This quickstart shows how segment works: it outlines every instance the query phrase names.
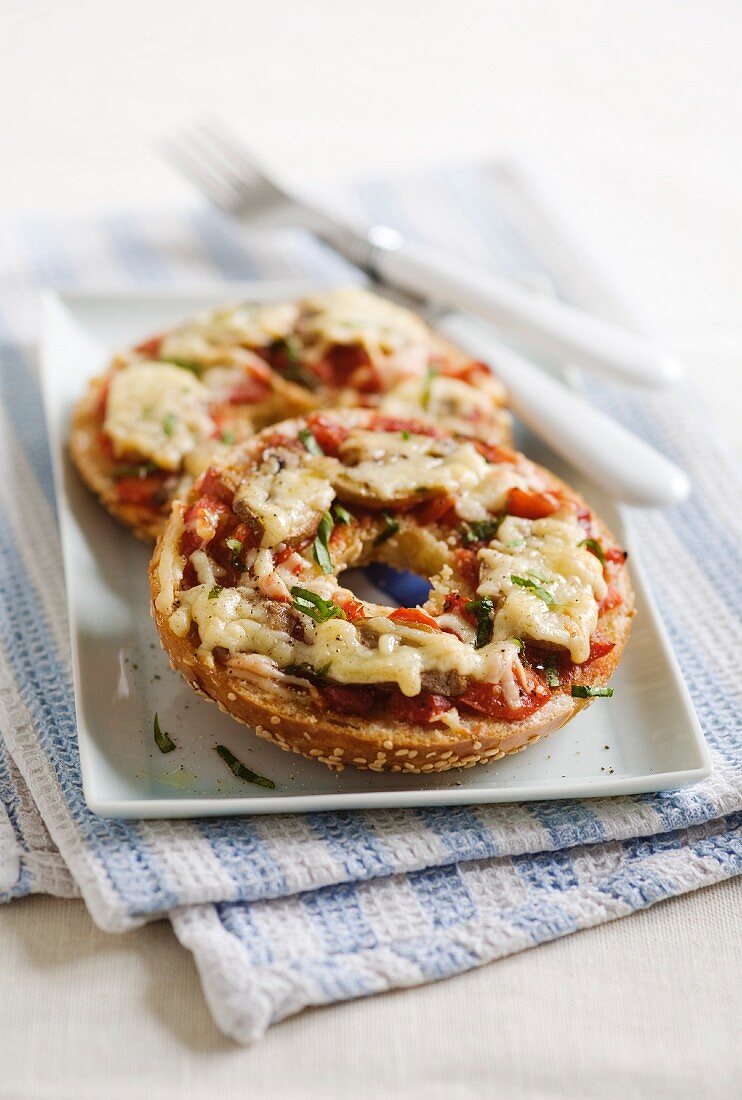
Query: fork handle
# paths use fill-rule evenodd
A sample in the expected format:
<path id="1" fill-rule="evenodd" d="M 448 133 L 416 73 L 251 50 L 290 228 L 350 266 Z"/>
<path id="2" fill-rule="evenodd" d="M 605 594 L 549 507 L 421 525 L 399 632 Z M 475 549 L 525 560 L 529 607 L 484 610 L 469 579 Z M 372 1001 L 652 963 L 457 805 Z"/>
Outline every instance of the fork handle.
<path id="1" fill-rule="evenodd" d="M 587 312 L 527 289 L 482 267 L 442 250 L 404 240 L 397 232 L 380 226 L 369 231 L 370 261 L 368 265 L 381 280 L 406 292 L 474 313 L 492 322 L 502 330 L 531 346 L 580 366 L 598 375 L 633 384 L 658 387 L 677 381 L 681 374 L 679 364 L 669 353 L 650 340 L 621 328 Z"/>
<path id="2" fill-rule="evenodd" d="M 619 500 L 643 507 L 664 507 L 680 503 L 687 498 L 691 490 L 690 482 L 683 471 L 654 448 L 594 406 L 578 393 L 569 389 L 499 341 L 478 321 L 458 313 L 450 313 L 434 321 L 436 329 L 472 355 L 487 362 L 507 387 L 512 409 L 531 430 L 596 484 Z"/>

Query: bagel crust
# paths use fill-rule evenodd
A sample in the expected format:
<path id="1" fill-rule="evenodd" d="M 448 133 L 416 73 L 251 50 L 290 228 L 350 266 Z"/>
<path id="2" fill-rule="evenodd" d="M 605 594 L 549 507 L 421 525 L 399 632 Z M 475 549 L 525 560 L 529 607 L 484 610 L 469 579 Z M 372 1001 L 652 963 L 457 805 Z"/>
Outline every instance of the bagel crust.
<path id="1" fill-rule="evenodd" d="M 617 667 L 630 632 L 634 601 L 623 554 L 610 532 L 579 495 L 552 474 L 508 449 L 476 446 L 466 437 L 366 411 L 346 410 L 282 422 L 231 451 L 196 483 L 185 502 L 177 502 L 149 566 L 154 616 L 163 647 L 192 688 L 268 740 L 339 771 L 347 765 L 370 770 L 428 774 L 494 760 L 523 749 L 566 724 L 594 699 L 572 694 L 575 685 L 600 690 Z M 376 560 L 432 577 L 432 593 L 423 608 L 396 609 L 360 602 L 335 579 L 343 568 Z M 240 632 L 247 620 L 228 610 L 244 598 L 265 625 L 246 642 Z M 338 657 L 319 668 L 314 658 L 337 627 Z M 378 499 L 350 494 L 345 483 L 354 473 L 359 483 L 378 488 Z M 420 481 L 417 497 L 406 497 L 403 473 L 410 466 Z M 459 509 L 473 515 L 484 500 L 491 517 L 462 519 Z M 301 495 L 299 476 L 311 469 L 311 492 Z M 377 661 L 383 680 L 374 682 Z M 394 655 L 385 664 L 382 647 Z M 304 505 L 315 517 L 306 523 Z"/>
<path id="2" fill-rule="evenodd" d="M 152 541 L 163 531 L 173 500 L 183 498 L 198 475 L 224 451 L 275 422 L 321 407 L 376 406 L 393 415 L 433 419 L 492 443 L 509 442 L 511 425 L 503 386 L 490 372 L 431 331 L 416 315 L 376 295 L 356 289 L 338 289 L 293 302 L 230 305 L 204 313 L 117 355 L 104 375 L 94 378 L 74 409 L 70 452 L 80 475 L 108 511 L 143 539 Z"/>

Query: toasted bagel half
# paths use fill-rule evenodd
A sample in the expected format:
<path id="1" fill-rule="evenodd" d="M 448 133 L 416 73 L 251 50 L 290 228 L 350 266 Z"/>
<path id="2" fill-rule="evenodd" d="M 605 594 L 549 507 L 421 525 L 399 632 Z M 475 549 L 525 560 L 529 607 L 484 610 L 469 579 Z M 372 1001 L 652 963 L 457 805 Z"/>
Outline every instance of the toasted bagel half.
<path id="1" fill-rule="evenodd" d="M 275 425 L 234 449 L 197 481 L 185 501 L 176 503 L 151 560 L 150 577 L 155 620 L 165 651 L 192 687 L 267 740 L 329 766 L 428 773 L 490 761 L 523 748 L 564 725 L 592 701 L 617 667 L 629 634 L 634 600 L 622 551 L 605 525 L 567 485 L 523 456 L 420 421 L 398 419 L 365 409 L 316 413 Z M 378 561 L 433 579 L 429 599 L 419 608 L 396 608 L 363 602 L 341 584 L 344 569 Z"/>
<path id="2" fill-rule="evenodd" d="M 209 311 L 118 355 L 105 374 L 93 380 L 74 411 L 70 451 L 80 474 L 107 510 L 145 539 L 154 539 L 163 529 L 172 501 L 186 495 L 192 483 L 222 452 L 275 422 L 320 407 L 359 406 L 379 407 L 392 416 L 428 418 L 491 442 L 508 441 L 511 429 L 504 388 L 487 369 L 436 335 L 416 315 L 381 297 L 355 288 L 324 292 L 296 302 L 242 303 Z"/>

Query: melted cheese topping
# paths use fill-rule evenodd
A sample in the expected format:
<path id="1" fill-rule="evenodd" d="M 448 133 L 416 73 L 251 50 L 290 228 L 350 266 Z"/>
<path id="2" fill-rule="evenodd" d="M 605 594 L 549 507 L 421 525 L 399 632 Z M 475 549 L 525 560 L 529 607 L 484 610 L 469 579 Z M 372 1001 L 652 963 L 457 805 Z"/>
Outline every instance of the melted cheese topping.
<path id="1" fill-rule="evenodd" d="M 199 657 L 208 663 L 214 648 L 220 646 L 234 653 L 256 653 L 269 658 L 279 667 L 300 664 L 323 669 L 335 682 L 353 684 L 396 684 L 406 696 L 416 696 L 422 689 L 422 678 L 425 673 L 440 674 L 455 672 L 461 676 L 501 684 L 507 702 L 514 707 L 518 705 L 519 661 L 517 644 L 512 641 L 498 641 L 477 650 L 452 634 L 426 632 L 393 621 L 382 615 L 364 621 L 362 634 L 350 621 L 335 619 L 317 625 L 308 619 L 304 622 L 305 640 L 296 640 L 288 632 L 271 626 L 266 605 L 247 587 L 223 589 L 216 598 L 208 598 L 214 580 L 209 578 L 203 583 L 180 594 L 181 605 L 188 611 L 188 621 L 196 623 L 201 640 Z M 175 624 L 182 629 L 180 618 Z"/>
<path id="2" fill-rule="evenodd" d="M 297 324 L 297 333 L 308 346 L 315 349 L 319 357 L 334 345 L 358 345 L 364 348 L 372 362 L 378 365 L 385 365 L 389 359 L 397 359 L 403 354 L 410 373 L 422 373 L 427 365 L 433 338 L 429 329 L 418 316 L 386 299 L 357 288 L 342 288 L 305 299 L 301 304 L 301 315 Z"/>
<path id="3" fill-rule="evenodd" d="M 158 353 L 162 359 L 179 359 L 206 365 L 224 360 L 224 349 L 238 347 L 261 348 L 287 336 L 291 332 L 299 309 L 295 303 L 243 303 L 202 313 L 164 336 Z"/>
<path id="4" fill-rule="evenodd" d="M 114 373 L 107 402 L 104 429 L 112 441 L 116 454 L 120 456 L 132 452 L 151 460 L 163 469 L 178 470 L 185 455 L 213 433 L 213 423 L 208 413 L 209 392 L 190 372 L 170 364 L 145 361 Z"/>
<path id="5" fill-rule="evenodd" d="M 589 658 L 590 638 L 597 625 L 599 606 L 607 591 L 601 564 L 594 554 L 578 545 L 585 534 L 573 514 L 564 513 L 560 518 L 552 517 L 534 521 L 508 516 L 500 526 L 497 540 L 487 549 L 479 550 L 480 572 L 479 596 L 492 596 L 497 602 L 494 629 L 496 637 L 521 637 L 549 646 L 568 650 L 573 661 L 580 663 Z M 538 588 L 551 595 L 553 603 L 547 602 L 539 595 Z M 531 584 L 524 586 L 512 578 L 517 577 Z"/>
<path id="6" fill-rule="evenodd" d="M 217 590 L 221 571 L 201 549 L 190 556 L 199 583 L 174 599 L 184 566 L 176 550 L 183 521 L 176 510 L 163 545 L 159 570 L 161 590 L 157 603 L 175 632 L 184 637 L 193 623 L 198 627 L 201 660 L 213 664 L 213 649 L 223 647 L 234 657 L 247 654 L 265 658 L 276 666 L 307 665 L 338 683 L 396 685 L 408 697 L 424 690 L 456 695 L 462 681 L 477 680 L 499 685 L 506 703 L 515 710 L 526 682 L 517 639 L 527 639 L 545 646 L 567 650 L 575 663 L 586 661 L 606 587 L 600 560 L 579 544 L 585 535 L 573 511 L 566 507 L 549 519 L 529 520 L 508 516 L 500 524 L 497 538 L 478 553 L 480 572 L 478 595 L 492 597 L 495 609 L 491 642 L 476 650 L 473 626 L 457 614 L 440 614 L 452 575 L 445 568 L 435 582 L 430 607 L 445 631 L 437 632 L 388 618 L 388 609 L 365 603 L 366 619 L 356 623 L 336 617 L 320 624 L 290 607 L 289 589 L 296 584 L 331 602 L 350 595 L 333 575 L 321 575 L 309 552 L 275 567 L 272 549 L 303 536 L 312 536 L 344 478 L 355 479 L 383 500 L 410 494 L 416 487 L 454 492 L 459 515 L 498 512 L 511 485 L 540 486 L 544 477 L 527 462 L 488 464 L 471 443 L 396 432 L 374 432 L 354 427 L 341 445 L 340 460 L 280 447 L 266 452 L 259 469 L 246 473 L 235 494 L 235 511 L 243 520 L 251 519 L 261 530 L 261 546 L 248 552 L 239 586 Z"/>
<path id="7" fill-rule="evenodd" d="M 391 390 L 381 401 L 380 410 L 387 415 L 404 418 L 417 418 L 423 413 L 454 430 L 462 422 L 475 421 L 481 419 L 490 420 L 493 414 L 493 396 L 486 390 L 470 385 L 462 380 L 445 376 L 436 376 L 425 382 L 415 378 L 406 379 Z"/>
<path id="8" fill-rule="evenodd" d="M 335 495 L 334 489 L 327 477 L 326 460 L 313 458 L 297 468 L 283 468 L 274 473 L 270 470 L 256 473 L 243 481 L 235 494 L 235 510 L 239 516 L 247 512 L 261 532 L 261 547 L 274 547 L 282 542 L 290 542 L 312 531 L 317 527 L 322 513 L 329 509 Z"/>
<path id="9" fill-rule="evenodd" d="M 356 429 L 349 433 L 340 450 L 341 461 L 354 463 L 340 467 L 334 479 L 339 488 L 354 489 L 357 493 L 386 503 L 434 492 L 464 492 L 477 486 L 483 479 L 488 467 L 486 461 L 470 443 L 454 444 L 419 435 L 411 435 L 407 440 L 398 432 L 368 431 Z"/>

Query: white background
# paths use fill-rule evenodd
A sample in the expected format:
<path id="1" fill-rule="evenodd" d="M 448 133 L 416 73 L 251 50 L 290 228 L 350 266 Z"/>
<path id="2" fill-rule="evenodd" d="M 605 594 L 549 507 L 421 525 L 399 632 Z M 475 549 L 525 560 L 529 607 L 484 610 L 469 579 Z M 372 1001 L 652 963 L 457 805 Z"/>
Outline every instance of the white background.
<path id="1" fill-rule="evenodd" d="M 0 195 L 3 217 L 33 210 L 102 210 L 191 202 L 193 195 L 157 157 L 156 142 L 178 125 L 214 111 L 237 128 L 267 163 L 314 185 L 436 163 L 517 153 L 544 171 L 609 269 L 632 290 L 659 331 L 683 356 L 739 447 L 742 346 L 742 98 L 740 90 L 742 10 L 739 0 L 444 0 L 341 0 L 185 3 L 179 0 L 0 0 Z M 191 963 L 165 925 L 115 939 L 96 933 L 79 904 L 28 899 L 0 913 L 0 1097 L 203 1096 L 297 1096 L 413 1095 L 416 1084 L 427 1097 L 513 1096 L 731 1096 L 739 1073 L 739 886 L 728 884 L 434 987 L 311 1014 L 275 1029 L 257 1051 L 239 1051 L 217 1035 L 203 1005 Z"/>

